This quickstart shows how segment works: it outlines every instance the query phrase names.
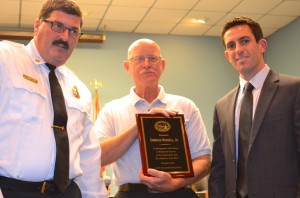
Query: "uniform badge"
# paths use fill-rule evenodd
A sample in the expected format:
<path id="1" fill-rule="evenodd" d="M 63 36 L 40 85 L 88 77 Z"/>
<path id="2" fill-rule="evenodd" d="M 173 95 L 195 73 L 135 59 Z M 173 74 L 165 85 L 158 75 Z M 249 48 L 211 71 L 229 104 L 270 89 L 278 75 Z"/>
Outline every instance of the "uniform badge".
<path id="1" fill-rule="evenodd" d="M 74 85 L 72 89 L 73 93 L 74 96 L 78 99 L 80 99 L 80 95 L 78 91 L 78 88 Z"/>

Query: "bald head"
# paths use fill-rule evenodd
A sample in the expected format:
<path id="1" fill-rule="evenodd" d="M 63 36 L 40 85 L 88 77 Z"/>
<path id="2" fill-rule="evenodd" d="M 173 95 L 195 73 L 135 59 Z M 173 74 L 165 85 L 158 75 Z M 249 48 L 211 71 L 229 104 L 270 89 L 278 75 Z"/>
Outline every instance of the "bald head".
<path id="1" fill-rule="evenodd" d="M 161 55 L 161 53 L 159 45 L 154 41 L 150 39 L 144 38 L 142 39 L 140 39 L 135 41 L 129 46 L 128 51 L 128 59 L 132 58 L 133 50 L 134 52 L 135 48 L 139 46 L 144 44 L 148 44 L 155 47 L 159 52 L 160 57 Z"/>

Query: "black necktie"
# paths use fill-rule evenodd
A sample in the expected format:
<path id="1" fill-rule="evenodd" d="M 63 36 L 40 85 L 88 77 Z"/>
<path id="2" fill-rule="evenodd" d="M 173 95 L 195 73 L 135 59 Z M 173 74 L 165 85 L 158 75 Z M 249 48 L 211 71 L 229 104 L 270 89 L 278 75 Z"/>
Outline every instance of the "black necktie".
<path id="1" fill-rule="evenodd" d="M 237 190 L 239 195 L 243 198 L 247 196 L 248 195 L 247 172 L 247 158 L 248 154 L 249 140 L 252 124 L 253 100 L 252 91 L 254 87 L 251 83 L 247 82 L 243 89 L 244 95 L 242 101 L 239 122 L 239 128 L 238 149 L 238 157 L 237 178 Z"/>
<path id="2" fill-rule="evenodd" d="M 49 78 L 51 93 L 53 108 L 54 114 L 53 129 L 56 142 L 56 160 L 55 164 L 54 177 L 53 179 L 58 188 L 60 192 L 64 192 L 68 186 L 69 180 L 69 144 L 67 131 L 66 129 L 68 116 L 67 115 L 65 103 L 64 98 L 61 87 L 56 76 L 54 70 L 57 68 L 47 63 L 46 64 L 50 71 L 49 74 Z"/>

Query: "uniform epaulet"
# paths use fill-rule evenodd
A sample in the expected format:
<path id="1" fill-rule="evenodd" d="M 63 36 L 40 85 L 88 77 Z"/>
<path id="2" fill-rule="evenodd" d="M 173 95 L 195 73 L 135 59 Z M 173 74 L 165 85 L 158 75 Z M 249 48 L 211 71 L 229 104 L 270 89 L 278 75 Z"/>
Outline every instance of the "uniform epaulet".
<path id="1" fill-rule="evenodd" d="M 4 41 L 0 41 L 8 45 L 16 47 L 21 47 L 19 48 L 24 47 L 24 44 L 19 43 L 7 40 L 2 40 Z"/>

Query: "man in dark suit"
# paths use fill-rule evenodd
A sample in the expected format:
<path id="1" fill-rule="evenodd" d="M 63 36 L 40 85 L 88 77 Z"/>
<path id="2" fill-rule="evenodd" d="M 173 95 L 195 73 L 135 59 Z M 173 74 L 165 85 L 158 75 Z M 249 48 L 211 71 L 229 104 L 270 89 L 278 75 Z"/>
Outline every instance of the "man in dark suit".
<path id="1" fill-rule="evenodd" d="M 264 62 L 264 54 L 267 48 L 267 41 L 263 38 L 263 34 L 259 24 L 248 17 L 237 17 L 226 23 L 222 31 L 222 41 L 226 49 L 224 54 L 228 60 L 239 73 L 239 85 L 218 101 L 215 107 L 213 127 L 214 142 L 213 149 L 213 156 L 211 172 L 209 179 L 209 198 L 239 198 L 249 198 L 291 198 L 300 197 L 300 100 L 300 78 L 279 74 L 271 70 Z M 253 101 L 250 121 L 252 124 L 249 130 L 247 141 L 239 144 L 242 138 L 240 137 L 242 129 L 246 125 L 239 122 L 247 116 L 240 116 L 242 99 L 244 94 L 243 89 L 246 83 L 249 82 L 253 85 L 252 95 Z M 238 160 L 240 151 L 242 146 L 246 146 L 244 160 Z M 244 162 L 244 172 L 240 172 L 239 166 Z"/>

